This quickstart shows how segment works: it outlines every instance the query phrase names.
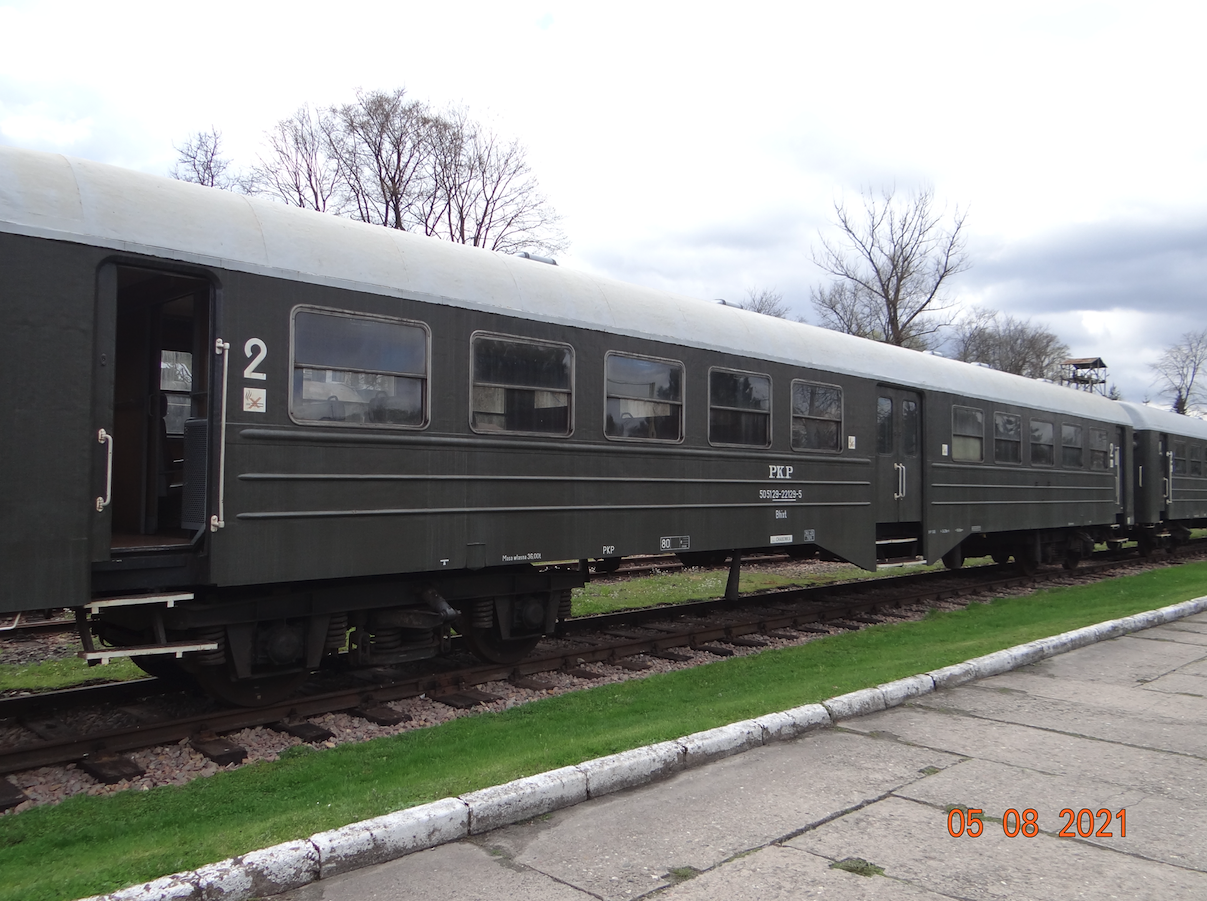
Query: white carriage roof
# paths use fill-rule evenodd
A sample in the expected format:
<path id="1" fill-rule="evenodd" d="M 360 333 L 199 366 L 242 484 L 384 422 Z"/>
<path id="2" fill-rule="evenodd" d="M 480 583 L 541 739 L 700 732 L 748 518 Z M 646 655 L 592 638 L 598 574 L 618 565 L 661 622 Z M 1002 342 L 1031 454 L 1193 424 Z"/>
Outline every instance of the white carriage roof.
<path id="1" fill-rule="evenodd" d="M 1129 415 L 1136 430 L 1144 430 L 1157 431 L 1194 438 L 1207 441 L 1207 421 L 1194 417 L 1177 414 L 1165 409 L 1129 402 L 1124 402 L 1119 405 L 1124 408 Z"/>
<path id="2" fill-rule="evenodd" d="M 0 146 L 0 220 L 4 230 L 185 262 L 506 314 L 716 350 L 742 356 L 873 378 L 909 387 L 953 392 L 985 400 L 1044 408 L 1056 412 L 1123 423 L 1130 419 L 1115 403 L 1095 395 L 716 304 L 536 262 L 97 163 Z"/>

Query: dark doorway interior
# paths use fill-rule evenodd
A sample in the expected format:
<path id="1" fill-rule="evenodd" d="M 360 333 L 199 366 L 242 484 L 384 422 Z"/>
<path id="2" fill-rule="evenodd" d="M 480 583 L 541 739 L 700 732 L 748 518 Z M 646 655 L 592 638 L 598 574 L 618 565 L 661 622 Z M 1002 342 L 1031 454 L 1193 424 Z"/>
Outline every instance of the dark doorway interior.
<path id="1" fill-rule="evenodd" d="M 205 424 L 209 410 L 208 386 L 210 285 L 203 279 L 131 267 L 118 267 L 114 389 L 114 452 L 111 548 L 124 550 L 187 544 L 200 524 L 184 513 L 187 495 L 196 493 L 197 485 L 186 485 L 186 470 L 194 482 L 206 472 Z M 186 440 L 186 435 L 200 432 L 203 440 Z"/>

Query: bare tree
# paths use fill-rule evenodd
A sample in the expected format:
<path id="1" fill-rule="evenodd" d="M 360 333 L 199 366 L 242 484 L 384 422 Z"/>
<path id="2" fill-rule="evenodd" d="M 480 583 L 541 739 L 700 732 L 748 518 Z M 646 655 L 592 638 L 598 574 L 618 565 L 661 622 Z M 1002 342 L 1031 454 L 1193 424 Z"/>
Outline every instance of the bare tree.
<path id="1" fill-rule="evenodd" d="M 279 122 L 266 134 L 267 148 L 250 175 L 249 182 L 255 192 L 270 195 L 290 205 L 322 212 L 342 213 L 346 198 L 345 179 L 336 145 L 340 138 L 335 117 L 330 110 L 313 110 L 305 104 L 292 116 Z"/>
<path id="2" fill-rule="evenodd" d="M 814 289 L 812 301 L 826 327 L 902 346 L 924 349 L 932 343 L 934 334 L 949 322 L 942 314 L 952 302 L 942 293 L 948 279 L 968 268 L 963 231 L 966 216 L 957 207 L 948 226 L 945 211 L 935 209 L 933 189 L 925 188 L 900 199 L 893 190 L 884 190 L 879 197 L 865 191 L 861 210 L 850 210 L 841 200 L 834 203 L 840 237 L 835 242 L 822 237 L 821 250 L 814 253 L 814 262 L 836 279 L 833 284 Z"/>
<path id="3" fill-rule="evenodd" d="M 179 180 L 227 190 L 241 190 L 244 182 L 229 171 L 230 161 L 221 156 L 221 132 L 212 126 L 208 132 L 198 132 L 190 136 L 182 146 L 173 145 L 178 154 L 178 158 L 170 173 L 172 178 Z"/>
<path id="4" fill-rule="evenodd" d="M 463 107 L 436 114 L 424 103 L 409 99 L 404 89 L 358 92 L 354 102 L 323 109 L 304 107 L 266 133 L 266 148 L 247 177 L 234 177 L 219 152 L 220 134 L 215 130 L 195 136 L 181 150 L 175 177 L 269 195 L 290 205 L 344 215 L 362 221 L 509 253 L 525 250 L 557 252 L 569 244 L 559 226 L 560 218 L 542 192 L 527 160 L 527 149 L 516 139 L 505 139 L 471 118 Z"/>
<path id="5" fill-rule="evenodd" d="M 747 288 L 746 293 L 746 300 L 736 305 L 740 308 L 777 318 L 786 318 L 789 312 L 788 306 L 784 303 L 782 294 L 771 289 L 761 289 Z"/>
<path id="6" fill-rule="evenodd" d="M 977 309 L 967 313 L 955 323 L 955 335 L 952 341 L 952 355 L 961 361 L 983 363 L 999 370 L 1029 377 L 1056 379 L 1059 375 L 1060 363 L 1069 356 L 1069 347 L 1046 327 L 993 310 Z"/>
<path id="7" fill-rule="evenodd" d="M 1166 348 L 1159 360 L 1149 367 L 1157 374 L 1154 382 L 1162 395 L 1171 398 L 1173 411 L 1184 415 L 1202 399 L 1202 388 L 1198 378 L 1207 366 L 1207 329 L 1185 333 L 1179 342 Z"/>
<path id="8" fill-rule="evenodd" d="M 883 321 L 875 304 L 867 303 L 859 290 L 847 282 L 835 281 L 829 285 L 813 290 L 812 299 L 822 318 L 822 323 L 825 327 L 848 334 L 877 341 L 884 341 Z"/>
<path id="9" fill-rule="evenodd" d="M 424 232 L 456 242 L 511 253 L 529 249 L 551 254 L 565 248 L 568 242 L 559 227 L 560 217 L 542 193 L 528 163 L 526 149 L 517 139 L 507 140 L 471 119 L 464 108 L 454 108 L 429 123 L 432 151 L 432 191 L 425 205 Z"/>
<path id="10" fill-rule="evenodd" d="M 338 160 L 347 193 L 349 215 L 366 222 L 406 230 L 416 226 L 415 203 L 424 192 L 423 180 L 427 177 L 430 145 L 427 129 L 429 114 L 425 104 L 407 99 L 405 90 L 400 88 L 392 92 L 358 92 L 356 102 L 331 109 L 337 130 L 331 147 Z"/>

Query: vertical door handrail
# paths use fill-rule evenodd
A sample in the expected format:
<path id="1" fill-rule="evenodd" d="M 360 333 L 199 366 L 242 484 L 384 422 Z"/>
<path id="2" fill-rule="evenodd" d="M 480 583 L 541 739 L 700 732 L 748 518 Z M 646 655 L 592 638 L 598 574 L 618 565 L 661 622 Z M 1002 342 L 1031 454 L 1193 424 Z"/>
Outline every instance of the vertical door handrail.
<path id="1" fill-rule="evenodd" d="M 113 436 L 103 428 L 98 431 L 97 437 L 98 443 L 106 445 L 106 471 L 104 496 L 95 498 L 95 506 L 97 513 L 101 512 L 110 504 L 112 497 L 113 451 Z"/>
<path id="2" fill-rule="evenodd" d="M 1122 473 L 1121 446 L 1117 446 L 1112 443 L 1110 452 L 1111 454 L 1111 464 L 1114 471 L 1115 480 L 1116 506 L 1122 506 Z"/>
<path id="3" fill-rule="evenodd" d="M 211 516 L 210 527 L 212 533 L 225 526 L 224 515 L 225 470 L 228 380 L 229 343 L 217 338 L 215 342 L 215 353 L 222 358 L 221 396 L 220 413 L 219 443 L 217 513 Z"/>
<path id="4" fill-rule="evenodd" d="M 905 465 L 901 463 L 894 463 L 894 468 L 897 474 L 897 490 L 894 494 L 894 500 L 900 500 L 904 498 L 906 489 L 905 480 Z"/>
<path id="5" fill-rule="evenodd" d="M 1167 504 L 1171 504 L 1173 500 L 1172 492 L 1174 468 L 1174 456 L 1172 451 L 1166 451 L 1166 461 L 1165 496 Z"/>

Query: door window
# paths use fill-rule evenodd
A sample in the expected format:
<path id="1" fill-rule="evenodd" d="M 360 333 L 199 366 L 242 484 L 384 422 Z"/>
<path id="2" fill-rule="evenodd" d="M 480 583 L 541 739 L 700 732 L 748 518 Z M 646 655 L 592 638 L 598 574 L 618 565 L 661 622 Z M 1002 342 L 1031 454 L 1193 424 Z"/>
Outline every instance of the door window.
<path id="1" fill-rule="evenodd" d="M 893 399 L 886 397 L 879 397 L 877 401 L 876 419 L 877 425 L 877 453 L 882 454 L 892 454 L 894 444 L 893 437 Z"/>

